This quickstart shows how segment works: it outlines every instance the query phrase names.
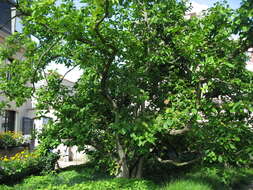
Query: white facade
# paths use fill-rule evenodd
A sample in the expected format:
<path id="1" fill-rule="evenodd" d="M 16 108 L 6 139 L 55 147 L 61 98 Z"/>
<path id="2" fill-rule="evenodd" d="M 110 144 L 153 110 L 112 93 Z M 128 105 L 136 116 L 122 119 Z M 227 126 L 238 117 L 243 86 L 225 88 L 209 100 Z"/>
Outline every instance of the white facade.
<path id="1" fill-rule="evenodd" d="M 8 127 L 10 127 L 12 131 L 24 133 L 23 132 L 24 127 L 28 127 L 24 125 L 27 125 L 28 123 L 24 121 L 28 121 L 26 120 L 29 119 L 31 120 L 35 115 L 33 111 L 32 104 L 31 100 L 29 100 L 22 105 L 23 106 L 17 107 L 14 102 L 11 102 L 9 103 L 10 107 L 6 108 L 0 116 L 0 132 L 2 132 L 8 130 Z M 4 43 L 5 38 L 10 34 L 0 30 L 0 43 Z M 14 59 L 23 59 L 22 53 L 18 53 L 18 54 L 14 56 Z M 0 102 L 8 100 L 5 96 L 0 96 Z"/>
<path id="2" fill-rule="evenodd" d="M 10 106 L 4 110 L 2 115 L 0 115 L 0 132 L 9 131 L 19 132 L 28 137 L 31 137 L 31 133 L 34 129 L 39 132 L 47 122 L 48 118 L 56 119 L 52 110 L 48 113 L 47 113 L 46 117 L 37 119 L 36 114 L 37 110 L 36 109 L 36 103 L 37 103 L 36 99 L 28 99 L 21 107 L 17 107 L 14 102 L 9 102 Z M 4 43 L 6 37 L 17 31 L 18 32 L 22 32 L 22 26 L 20 23 L 20 19 L 16 18 L 11 20 L 16 14 L 16 10 L 6 1 L 0 1 L 0 27 L 1 25 L 0 34 L 0 44 Z M 79 152 L 76 146 L 72 147 L 67 147 L 61 144 L 55 151 L 61 153 L 61 159 L 68 161 L 73 160 L 77 161 L 84 160 L 85 158 L 84 154 Z M 73 88 L 74 83 L 68 80 L 62 79 L 62 84 L 68 87 Z M 24 59 L 23 52 L 21 52 L 25 50 L 21 50 L 21 51 L 11 58 L 15 59 Z M 34 88 L 39 88 L 47 85 L 45 80 L 36 83 Z M 4 101 L 8 101 L 7 97 L 0 95 L 0 102 Z M 38 140 L 35 140 L 34 145 L 38 145 Z M 8 73 L 6 73 L 6 77 L 9 77 Z M 10 22 L 6 23 L 7 20 L 10 20 Z M 8 61 L 3 62 L 7 64 L 8 64 Z M 11 75 L 10 78 L 11 81 Z"/>

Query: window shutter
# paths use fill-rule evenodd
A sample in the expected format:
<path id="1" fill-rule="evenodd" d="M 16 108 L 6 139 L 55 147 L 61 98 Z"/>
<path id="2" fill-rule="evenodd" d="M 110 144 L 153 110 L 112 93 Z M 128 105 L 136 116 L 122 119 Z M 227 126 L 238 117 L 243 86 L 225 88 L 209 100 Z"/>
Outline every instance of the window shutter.
<path id="1" fill-rule="evenodd" d="M 23 121 L 22 130 L 24 135 L 30 135 L 32 133 L 33 127 L 33 123 L 34 123 L 33 119 L 27 118 L 28 117 L 23 117 Z"/>
<path id="2" fill-rule="evenodd" d="M 7 2 L 0 1 L 0 25 L 4 27 L 1 30 L 8 33 L 11 33 L 11 5 L 6 1 Z M 10 21 L 7 23 L 5 22 Z"/>
<path id="3" fill-rule="evenodd" d="M 4 131 L 15 131 L 15 124 L 16 112 L 14 111 L 9 110 L 5 110 L 4 115 L 2 121 L 3 121 L 2 126 L 3 129 L 4 127 Z"/>

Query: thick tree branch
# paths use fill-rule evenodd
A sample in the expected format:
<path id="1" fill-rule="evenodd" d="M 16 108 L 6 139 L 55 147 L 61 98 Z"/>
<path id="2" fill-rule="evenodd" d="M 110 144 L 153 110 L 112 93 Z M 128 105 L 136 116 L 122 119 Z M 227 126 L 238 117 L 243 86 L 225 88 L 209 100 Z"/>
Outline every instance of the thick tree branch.
<path id="1" fill-rule="evenodd" d="M 111 65 L 113 61 L 115 56 L 113 55 L 112 54 L 105 66 L 105 68 L 103 72 L 102 73 L 101 87 L 102 91 L 102 95 L 110 102 L 112 106 L 114 111 L 118 108 L 117 104 L 116 103 L 109 94 L 107 86 L 107 82 L 109 77 L 109 70 Z"/>
<path id="2" fill-rule="evenodd" d="M 168 164 L 166 163 L 172 164 L 179 167 L 179 166 L 183 166 L 191 164 L 196 162 L 200 160 L 202 158 L 200 157 L 196 158 L 192 160 L 184 162 L 178 162 L 174 160 L 164 160 L 159 157 L 156 157 L 159 162 L 161 163 L 165 163 Z"/>
<path id="3" fill-rule="evenodd" d="M 106 57 L 109 56 L 104 68 L 104 69 L 101 74 L 102 78 L 101 80 L 101 84 L 102 94 L 112 106 L 114 112 L 118 107 L 116 103 L 109 94 L 107 86 L 107 84 L 109 77 L 109 71 L 112 63 L 116 55 L 117 49 L 112 45 L 106 41 L 106 40 L 100 32 L 99 28 L 101 23 L 103 22 L 105 18 L 109 16 L 109 1 L 107 0 L 105 2 L 105 13 L 103 17 L 99 20 L 98 21 L 95 26 L 95 31 L 101 42 L 107 47 L 105 51 L 103 50 L 106 55 L 105 55 Z M 109 51 L 108 49 L 109 47 Z"/>
<path id="4" fill-rule="evenodd" d="M 189 131 L 190 131 L 190 128 L 188 127 L 184 127 L 186 128 L 175 130 L 177 129 L 173 129 L 168 133 L 171 135 L 180 135 L 184 134 Z"/>
<path id="5" fill-rule="evenodd" d="M 129 168 L 127 162 L 126 154 L 123 147 L 120 142 L 119 137 L 117 134 L 116 139 L 117 146 L 117 150 L 119 157 L 119 168 L 118 175 L 116 176 L 121 177 L 123 177 L 128 178 L 129 176 Z"/>
<path id="6" fill-rule="evenodd" d="M 31 119 L 36 120 L 38 120 L 42 118 L 52 119 L 52 118 L 45 115 L 41 115 L 39 116 L 34 117 Z"/>
<path id="7" fill-rule="evenodd" d="M 106 44 L 106 40 L 105 39 L 100 33 L 99 28 L 100 24 L 104 21 L 105 18 L 109 16 L 109 9 L 108 11 L 109 7 L 109 1 L 107 0 L 105 2 L 105 13 L 103 17 L 96 23 L 95 27 L 95 31 L 103 44 Z"/>
<path id="8" fill-rule="evenodd" d="M 116 48 L 112 45 L 106 41 L 106 40 L 100 32 L 99 28 L 101 23 L 105 20 L 104 19 L 108 17 L 109 15 L 109 1 L 107 0 L 105 2 L 105 13 L 103 17 L 99 20 L 98 21 L 95 26 L 95 31 L 97 35 L 101 41 L 105 46 L 107 46 L 113 51 L 112 53 L 108 50 L 107 50 L 109 55 L 112 54 L 113 54 L 113 52 L 116 52 Z"/>

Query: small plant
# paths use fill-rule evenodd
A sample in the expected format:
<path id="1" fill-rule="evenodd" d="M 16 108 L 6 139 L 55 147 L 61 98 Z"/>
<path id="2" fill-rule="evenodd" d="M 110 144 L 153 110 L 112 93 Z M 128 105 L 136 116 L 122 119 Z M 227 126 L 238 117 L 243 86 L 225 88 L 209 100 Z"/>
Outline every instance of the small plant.
<path id="1" fill-rule="evenodd" d="M 33 174 L 46 173 L 54 169 L 55 162 L 57 161 L 58 157 L 58 155 L 50 152 L 47 156 L 43 155 L 40 155 L 38 151 L 32 152 L 30 152 L 26 150 L 18 153 L 15 155 L 11 157 L 4 157 L 0 158 L 0 182 L 5 183 L 10 183 L 16 181 L 25 177 Z"/>
<path id="2" fill-rule="evenodd" d="M 16 153 L 14 156 L 8 158 L 7 156 L 1 157 L 0 156 L 0 161 L 8 162 L 13 161 L 21 160 L 25 161 L 25 160 L 33 158 L 37 158 L 39 155 L 35 152 L 29 152 L 28 150 L 24 150 L 24 151 Z"/>
<path id="3" fill-rule="evenodd" d="M 6 132 L 4 132 L 0 133 L 0 149 L 5 149 L 11 147 L 19 146 L 23 144 L 24 143 L 24 139 L 22 135 L 22 134 L 14 132 L 8 131 Z"/>

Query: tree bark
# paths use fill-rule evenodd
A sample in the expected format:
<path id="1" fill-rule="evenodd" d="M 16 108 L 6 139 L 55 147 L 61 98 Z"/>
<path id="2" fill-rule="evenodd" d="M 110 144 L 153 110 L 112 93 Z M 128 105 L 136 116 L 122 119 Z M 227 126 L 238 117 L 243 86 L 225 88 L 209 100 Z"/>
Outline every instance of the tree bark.
<path id="1" fill-rule="evenodd" d="M 180 135 L 184 134 L 189 131 L 190 131 L 190 128 L 188 127 L 183 127 L 185 128 L 181 129 L 175 130 L 177 129 L 173 129 L 168 133 L 171 135 Z"/>
<path id="2" fill-rule="evenodd" d="M 129 174 L 129 168 L 127 163 L 126 154 L 121 144 L 120 143 L 118 136 L 117 137 L 117 147 L 119 158 L 119 166 L 120 166 L 117 177 L 125 178 L 129 178 L 130 177 Z"/>
<path id="3" fill-rule="evenodd" d="M 138 167 L 134 166 L 131 171 L 130 177 L 133 178 L 135 178 L 137 172 L 137 168 Z"/>
<path id="4" fill-rule="evenodd" d="M 135 178 L 139 179 L 142 178 L 143 165 L 144 161 L 144 157 L 142 156 L 139 160 L 137 168 L 137 172 Z"/>
<path id="5" fill-rule="evenodd" d="M 184 162 L 178 162 L 174 160 L 164 160 L 158 157 L 157 156 L 157 160 L 161 163 L 168 163 L 179 167 L 182 166 L 188 165 L 196 162 L 200 160 L 201 158 L 202 157 L 198 157 L 192 160 Z"/>
<path id="6" fill-rule="evenodd" d="M 142 178 L 143 165 L 144 161 L 144 157 L 142 156 L 138 158 L 138 159 L 132 168 L 131 167 L 130 176 L 131 178 L 135 178 L 139 179 Z"/>

